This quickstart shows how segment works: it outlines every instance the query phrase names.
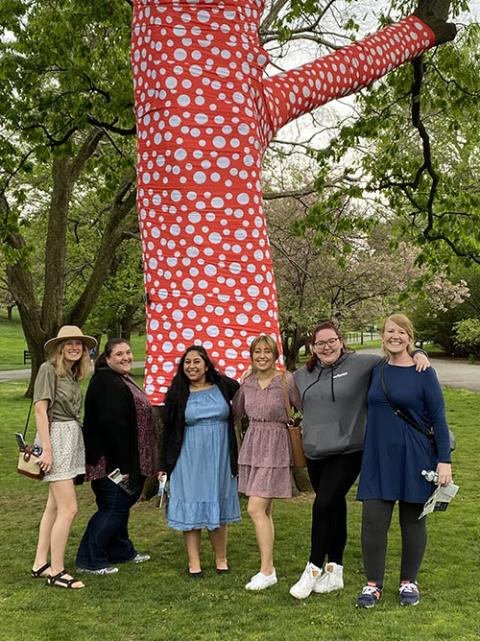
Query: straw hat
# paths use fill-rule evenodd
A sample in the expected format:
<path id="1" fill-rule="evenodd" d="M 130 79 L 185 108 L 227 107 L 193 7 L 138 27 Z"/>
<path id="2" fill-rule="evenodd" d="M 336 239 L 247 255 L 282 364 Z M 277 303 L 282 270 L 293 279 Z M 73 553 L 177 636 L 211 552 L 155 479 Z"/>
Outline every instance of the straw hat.
<path id="1" fill-rule="evenodd" d="M 56 337 L 49 340 L 44 344 L 44 348 L 45 352 L 50 352 L 61 342 L 71 340 L 80 340 L 83 342 L 87 349 L 91 349 L 97 346 L 97 340 L 91 336 L 84 335 L 78 326 L 65 325 L 60 328 Z"/>

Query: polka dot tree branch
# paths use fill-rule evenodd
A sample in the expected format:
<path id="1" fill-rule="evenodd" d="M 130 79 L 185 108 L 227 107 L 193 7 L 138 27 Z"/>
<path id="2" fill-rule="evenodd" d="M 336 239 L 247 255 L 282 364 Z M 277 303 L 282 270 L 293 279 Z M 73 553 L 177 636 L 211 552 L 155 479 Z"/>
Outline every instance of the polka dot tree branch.
<path id="1" fill-rule="evenodd" d="M 132 57 L 138 137 L 138 205 L 144 259 L 147 306 L 147 351 L 146 390 L 155 405 L 161 404 L 178 359 L 188 345 L 199 342 L 207 348 L 220 368 L 236 378 L 248 367 L 248 342 L 259 333 L 269 333 L 279 342 L 278 305 L 260 186 L 262 155 L 276 131 L 287 122 L 331 100 L 357 91 L 435 44 L 435 34 L 419 19 L 411 16 L 367 38 L 299 68 L 267 79 L 262 76 L 269 57 L 259 44 L 258 29 L 264 0 L 135 0 L 131 58 Z"/>

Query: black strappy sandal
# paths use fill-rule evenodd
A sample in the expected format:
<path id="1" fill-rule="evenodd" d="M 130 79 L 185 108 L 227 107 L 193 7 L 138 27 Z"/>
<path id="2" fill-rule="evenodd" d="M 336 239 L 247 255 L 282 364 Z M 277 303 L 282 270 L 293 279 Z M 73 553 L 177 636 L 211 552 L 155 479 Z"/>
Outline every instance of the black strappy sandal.
<path id="1" fill-rule="evenodd" d="M 46 564 L 42 566 L 36 570 L 32 569 L 31 574 L 32 578 L 38 579 L 39 578 L 45 578 L 49 577 L 43 573 L 51 567 L 49 563 L 46 563 Z"/>
<path id="2" fill-rule="evenodd" d="M 68 573 L 64 569 L 61 572 L 55 575 L 48 576 L 47 583 L 50 587 L 59 587 L 65 589 L 83 589 L 84 585 L 78 588 L 73 588 L 73 583 L 82 583 L 79 579 L 74 578 L 68 579 L 64 578 L 64 575 Z"/>
<path id="3" fill-rule="evenodd" d="M 218 575 L 222 575 L 229 574 L 231 571 L 230 567 L 228 566 L 225 568 L 220 568 L 216 567 L 215 570 L 215 571 Z"/>

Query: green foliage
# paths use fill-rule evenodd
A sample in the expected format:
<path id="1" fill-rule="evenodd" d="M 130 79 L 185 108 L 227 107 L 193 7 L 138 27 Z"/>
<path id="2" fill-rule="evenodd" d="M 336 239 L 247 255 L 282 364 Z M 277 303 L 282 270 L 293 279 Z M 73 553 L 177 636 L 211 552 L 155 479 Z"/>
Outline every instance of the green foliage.
<path id="1" fill-rule="evenodd" d="M 137 230 L 134 202 L 133 170 L 135 154 L 133 95 L 129 56 L 132 4 L 124 1 L 78 3 L 74 0 L 28 1 L 2 3 L 2 36 L 0 40 L 0 79 L 3 91 L 0 112 L 0 247 L 7 264 L 9 286 L 18 303 L 25 331 L 34 356 L 33 369 L 37 368 L 46 334 L 65 322 L 83 324 L 94 304 L 103 281 L 109 276 L 113 252 L 126 237 L 133 238 Z M 132 304 L 124 295 L 124 305 Z M 54 294 L 52 283 L 59 284 Z"/>
<path id="2" fill-rule="evenodd" d="M 68 136 L 69 131 L 83 128 L 90 118 L 110 122 L 114 119 L 118 127 L 131 127 L 133 123 L 132 105 L 133 101 L 128 52 L 130 36 L 130 8 L 125 1 L 79 3 L 71 0 L 54 0 L 50 2 L 17 2 L 5 24 L 10 36 L 2 43 L 0 74 L 5 97 L 10 98 L 3 102 L 2 115 L 11 122 L 16 121 L 24 142 L 43 144 L 46 137 L 54 144 Z"/>
<path id="3" fill-rule="evenodd" d="M 480 356 L 480 318 L 468 318 L 454 324 L 455 342 L 473 356 L 478 359 Z"/>
<path id="4" fill-rule="evenodd" d="M 53 0 L 47 3 L 19 1 L 2 3 L 4 36 L 0 43 L 0 80 L 3 98 L 0 104 L 0 193 L 6 192 L 10 203 L 10 214 L 0 218 L 0 242 L 19 229 L 20 219 L 32 216 L 32 198 L 45 197 L 50 166 L 56 154 L 75 156 L 92 126 L 98 123 L 134 133 L 133 96 L 129 57 L 131 9 L 126 1 L 78 3 L 74 0 Z M 126 165 L 133 165 L 134 141 L 113 140 L 116 134 L 112 132 L 89 167 L 91 174 L 84 189 L 95 187 L 100 200 L 116 184 Z"/>
<path id="5" fill-rule="evenodd" d="M 143 271 L 141 256 L 141 246 L 139 240 L 132 239 L 123 243 L 118 258 L 113 266 L 111 276 L 106 280 L 99 297 L 86 325 L 86 330 L 95 335 L 104 334 L 111 336 L 119 335 L 124 328 L 124 321 L 128 321 L 128 327 L 137 326 L 144 326 L 145 321 L 144 316 Z"/>
<path id="6" fill-rule="evenodd" d="M 426 69 L 420 99 L 422 120 L 430 139 L 432 167 L 439 180 L 437 185 L 425 170 L 424 150 L 418 133 L 411 123 L 412 68 L 407 64 L 374 85 L 359 98 L 360 118 L 342 129 L 328 148 L 317 155 L 321 165 L 346 162 L 361 175 L 364 193 L 376 195 L 395 217 L 399 233 L 421 247 L 420 263 L 430 264 L 437 268 L 449 262 L 453 252 L 464 258 L 465 262 L 480 261 L 480 157 L 478 153 L 480 124 L 478 105 L 480 90 L 478 63 L 480 56 L 480 25 L 473 24 L 463 29 L 455 44 L 443 46 L 425 56 Z"/>

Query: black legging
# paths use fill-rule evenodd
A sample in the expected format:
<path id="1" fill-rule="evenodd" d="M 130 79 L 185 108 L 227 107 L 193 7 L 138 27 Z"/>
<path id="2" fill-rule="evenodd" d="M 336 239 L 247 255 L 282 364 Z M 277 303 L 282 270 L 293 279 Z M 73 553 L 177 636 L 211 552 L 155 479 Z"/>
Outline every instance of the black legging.
<path id="1" fill-rule="evenodd" d="M 312 508 L 311 548 L 310 561 L 318 567 L 322 566 L 325 560 L 343 565 L 343 554 L 347 539 L 347 529 L 346 496 L 356 479 L 360 471 L 362 456 L 362 452 L 355 452 L 350 454 L 340 455 L 334 455 L 318 460 L 307 459 L 309 477 L 316 495 Z"/>
<path id="2" fill-rule="evenodd" d="M 361 538 L 365 572 L 368 581 L 383 584 L 384 577 L 388 530 L 390 526 L 395 501 L 371 500 L 363 500 L 362 531 Z M 400 580 L 415 581 L 423 558 L 427 542 L 426 519 L 417 520 L 423 508 L 422 504 L 399 501 L 399 520 L 401 529 L 402 545 Z"/>

